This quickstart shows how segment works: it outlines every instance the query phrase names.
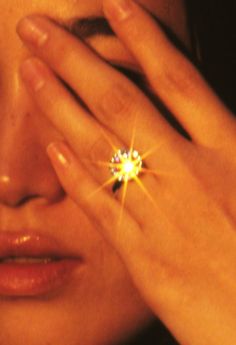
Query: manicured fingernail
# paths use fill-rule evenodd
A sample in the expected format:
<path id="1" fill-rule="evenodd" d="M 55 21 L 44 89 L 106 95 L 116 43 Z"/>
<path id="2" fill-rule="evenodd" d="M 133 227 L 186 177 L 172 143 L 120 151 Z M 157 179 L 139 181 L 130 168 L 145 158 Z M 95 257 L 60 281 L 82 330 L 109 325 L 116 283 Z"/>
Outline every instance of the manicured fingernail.
<path id="1" fill-rule="evenodd" d="M 42 28 L 40 24 L 34 20 L 29 18 L 24 18 L 18 23 L 17 27 L 17 31 L 20 37 L 24 40 L 34 45 L 38 46 L 42 46 L 46 41 L 48 37 L 48 33 L 46 32 L 44 28 Z"/>
<path id="2" fill-rule="evenodd" d="M 36 61 L 32 59 L 27 59 L 29 60 L 24 61 L 22 65 L 21 66 L 21 74 L 23 79 L 26 83 L 32 90 L 36 92 L 40 90 L 45 84 L 45 80 L 43 76 L 42 70 L 39 68 L 41 67 L 38 61 Z"/>
<path id="3" fill-rule="evenodd" d="M 47 152 L 49 156 L 55 164 L 57 166 L 59 166 L 59 168 L 64 168 L 64 169 L 69 167 L 71 163 L 72 159 L 72 155 L 69 149 L 64 143 L 60 142 L 51 142 L 47 147 Z"/>
<path id="4" fill-rule="evenodd" d="M 124 20 L 129 17 L 132 12 L 132 0 L 106 0 L 104 8 L 105 12 L 108 16 L 109 17 L 118 21 L 120 21 Z"/>

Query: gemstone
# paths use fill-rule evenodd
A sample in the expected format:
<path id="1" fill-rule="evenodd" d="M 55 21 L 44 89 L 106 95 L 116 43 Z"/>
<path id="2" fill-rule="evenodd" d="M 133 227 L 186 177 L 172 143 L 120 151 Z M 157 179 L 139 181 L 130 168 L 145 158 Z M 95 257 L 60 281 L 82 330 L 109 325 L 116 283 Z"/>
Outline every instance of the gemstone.
<path id="1" fill-rule="evenodd" d="M 117 181 L 123 182 L 124 181 L 129 181 L 133 179 L 137 176 L 138 176 L 142 168 L 143 163 L 140 155 L 137 150 L 129 149 L 131 150 L 123 149 L 119 149 L 113 156 L 110 161 L 110 165 L 109 167 L 112 175 L 116 177 Z"/>

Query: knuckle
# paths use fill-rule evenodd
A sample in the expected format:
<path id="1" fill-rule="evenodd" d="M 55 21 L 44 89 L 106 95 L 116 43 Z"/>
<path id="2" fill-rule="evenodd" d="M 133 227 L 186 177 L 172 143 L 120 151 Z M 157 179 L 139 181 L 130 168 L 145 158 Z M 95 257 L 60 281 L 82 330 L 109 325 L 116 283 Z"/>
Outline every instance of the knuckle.
<path id="1" fill-rule="evenodd" d="M 196 69 L 187 62 L 183 61 L 170 68 L 166 67 L 164 72 L 160 73 L 154 77 L 154 84 L 160 88 L 160 84 L 162 89 L 167 95 L 172 94 L 182 94 L 190 98 L 194 96 L 200 78 L 198 73 Z"/>
<path id="2" fill-rule="evenodd" d="M 93 140 L 93 141 L 88 149 L 88 157 L 91 163 L 94 165 L 101 163 L 101 167 L 102 169 L 106 169 L 107 172 L 108 170 L 108 164 L 111 158 L 114 151 L 113 147 L 120 147 L 120 143 L 119 143 L 114 139 L 112 135 L 109 134 L 109 138 L 107 134 L 102 134 L 97 136 L 95 140 Z"/>
<path id="3" fill-rule="evenodd" d="M 112 85 L 101 98 L 99 105 L 98 104 L 99 112 L 103 114 L 102 115 L 106 117 L 106 119 L 109 119 L 113 121 L 115 119 L 110 115 L 121 116 L 130 116 L 130 115 L 134 110 L 134 106 L 135 102 L 134 101 L 135 97 L 134 93 L 127 88 L 123 86 L 119 83 Z"/>
<path id="4" fill-rule="evenodd" d="M 106 140 L 103 136 L 99 136 L 91 144 L 88 150 L 89 158 L 92 161 L 90 162 L 95 162 L 99 159 L 101 159 L 105 161 L 110 157 L 111 149 Z"/>

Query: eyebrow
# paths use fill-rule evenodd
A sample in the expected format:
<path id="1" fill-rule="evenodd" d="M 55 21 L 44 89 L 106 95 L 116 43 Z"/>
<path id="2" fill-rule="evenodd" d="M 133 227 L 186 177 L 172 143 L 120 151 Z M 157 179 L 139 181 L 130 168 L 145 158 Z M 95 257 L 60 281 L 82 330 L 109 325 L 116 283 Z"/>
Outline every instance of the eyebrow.
<path id="1" fill-rule="evenodd" d="M 70 32 L 75 35 L 83 39 L 91 38 L 92 37 L 97 35 L 100 36 L 116 36 L 109 23 L 104 17 L 88 17 L 84 18 L 74 18 L 72 19 L 68 22 L 64 22 L 63 25 Z"/>

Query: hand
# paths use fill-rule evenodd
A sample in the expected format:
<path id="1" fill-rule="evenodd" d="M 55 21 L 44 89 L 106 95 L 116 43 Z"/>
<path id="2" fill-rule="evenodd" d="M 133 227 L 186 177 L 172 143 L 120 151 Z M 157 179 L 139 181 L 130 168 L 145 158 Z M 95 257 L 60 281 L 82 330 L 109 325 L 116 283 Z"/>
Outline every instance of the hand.
<path id="1" fill-rule="evenodd" d="M 22 21 L 18 27 L 19 35 L 38 58 L 31 58 L 22 65 L 21 72 L 29 91 L 41 110 L 61 133 L 68 143 L 58 142 L 49 146 L 48 153 L 59 178 L 67 193 L 88 215 L 97 221 L 97 229 L 119 253 L 138 289 L 158 317 L 162 319 L 181 344 L 202 345 L 232 344 L 236 342 L 235 320 L 236 314 L 235 284 L 236 268 L 236 204 L 235 200 L 236 190 L 235 176 L 236 172 L 236 123 L 232 114 L 214 93 L 194 66 L 172 45 L 156 22 L 137 4 L 131 3 L 129 13 L 121 12 L 123 18 L 118 18 L 117 12 L 107 11 L 112 1 L 106 0 L 104 4 L 105 13 L 117 35 L 137 60 L 154 92 L 173 114 L 192 139 L 185 139 L 170 125 L 150 100 L 136 85 L 98 56 L 81 41 L 75 38 L 51 21 L 39 16 L 32 16 L 31 20 L 39 28 L 26 33 L 26 22 Z M 140 178 L 141 185 L 133 181 L 124 186 L 114 195 L 111 186 L 105 182 L 110 180 L 109 168 L 103 162 L 108 162 L 113 154 L 113 147 L 130 147 L 131 142 L 144 157 L 146 169 Z M 76 94 L 71 95 L 55 74 L 67 83 Z"/>

